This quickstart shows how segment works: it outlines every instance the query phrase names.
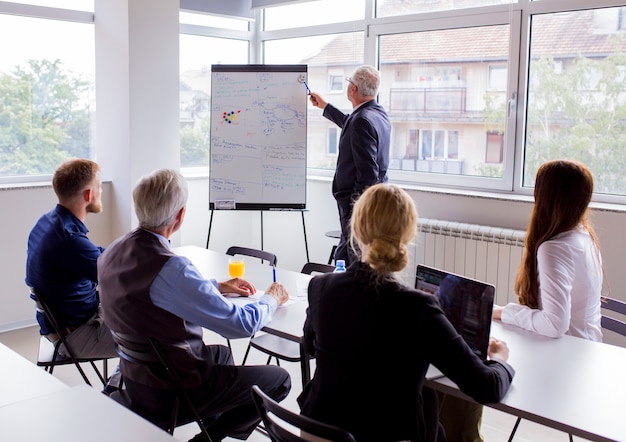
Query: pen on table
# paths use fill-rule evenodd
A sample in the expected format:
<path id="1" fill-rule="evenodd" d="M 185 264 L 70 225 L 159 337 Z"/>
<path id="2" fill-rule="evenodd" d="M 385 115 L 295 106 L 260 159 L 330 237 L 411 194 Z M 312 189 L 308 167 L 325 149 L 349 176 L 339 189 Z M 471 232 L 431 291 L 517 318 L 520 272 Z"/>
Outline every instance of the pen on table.
<path id="1" fill-rule="evenodd" d="M 272 266 L 273 278 L 273 282 L 276 282 L 276 267 Z"/>
<path id="2" fill-rule="evenodd" d="M 306 81 L 303 81 L 304 84 L 306 88 L 308 94 L 310 95 L 311 93 L 311 91 Z"/>

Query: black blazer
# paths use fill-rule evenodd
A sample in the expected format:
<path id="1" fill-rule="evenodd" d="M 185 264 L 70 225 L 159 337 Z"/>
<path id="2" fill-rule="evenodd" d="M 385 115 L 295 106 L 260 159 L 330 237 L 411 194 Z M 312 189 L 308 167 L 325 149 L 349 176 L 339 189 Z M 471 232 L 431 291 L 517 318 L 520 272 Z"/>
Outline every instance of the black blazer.
<path id="1" fill-rule="evenodd" d="M 339 141 L 339 148 L 336 171 L 333 183 L 333 194 L 337 200 L 361 194 L 365 188 L 374 184 L 387 181 L 387 172 L 389 165 L 389 155 L 391 126 L 387 115 L 383 107 L 373 100 L 362 104 L 350 114 L 345 114 L 330 104 L 325 107 L 323 115 L 336 124 L 342 129 Z"/>
<path id="2" fill-rule="evenodd" d="M 431 362 L 459 386 L 462 391 L 481 403 L 491 403 L 500 401 L 509 388 L 514 372 L 507 363 L 494 361 L 483 362 L 475 355 L 449 322 L 434 297 L 394 282 L 388 282 L 376 285 L 373 279 L 373 272 L 367 264 L 356 262 L 344 273 L 327 274 L 314 277 L 310 282 L 308 290 L 309 304 L 304 330 L 304 344 L 306 351 L 316 357 L 316 369 L 313 379 L 307 384 L 298 400 L 304 415 L 341 427 L 353 433 L 358 441 L 390 441 L 409 440 L 416 441 L 433 440 L 437 423 L 436 412 L 432 413 L 433 403 L 424 405 L 421 392 L 428 366 Z"/>

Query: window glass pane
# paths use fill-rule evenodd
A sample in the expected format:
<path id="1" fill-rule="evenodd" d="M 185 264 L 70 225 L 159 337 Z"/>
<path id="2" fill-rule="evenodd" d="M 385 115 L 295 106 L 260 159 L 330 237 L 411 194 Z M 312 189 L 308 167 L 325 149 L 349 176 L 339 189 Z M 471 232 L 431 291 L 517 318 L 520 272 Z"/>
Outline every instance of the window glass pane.
<path id="1" fill-rule="evenodd" d="M 181 24 L 188 24 L 202 26 L 214 27 L 235 30 L 248 31 L 248 21 L 241 19 L 236 19 L 205 14 L 185 12 L 180 11 L 179 18 Z"/>
<path id="2" fill-rule="evenodd" d="M 339 136 L 339 132 L 337 128 L 332 127 L 328 129 L 328 153 L 332 155 L 336 155 L 337 153 L 338 142 Z"/>
<path id="3" fill-rule="evenodd" d="M 540 164 L 551 159 L 566 158 L 578 159 L 587 165 L 594 174 L 595 192 L 626 195 L 626 126 L 622 123 L 626 117 L 626 53 L 626 42 L 623 33 L 619 32 L 622 8 L 607 8 L 552 14 L 537 15 L 532 17 L 531 28 L 527 122 L 525 142 L 524 186 L 533 186 L 535 174 Z"/>
<path id="4" fill-rule="evenodd" d="M 337 34 L 325 36 L 266 41 L 264 45 L 265 63 L 270 64 L 306 64 L 308 68 L 308 78 L 307 82 L 312 91 L 321 95 L 324 99 L 348 114 L 353 109 L 345 94 L 345 77 L 350 75 L 355 68 L 363 64 L 363 33 L 358 33 Z M 329 129 L 338 127 L 322 116 L 322 111 L 309 103 L 307 122 L 307 164 L 309 168 L 334 169 L 336 165 L 336 152 L 332 152 L 326 140 L 329 140 Z"/>
<path id="5" fill-rule="evenodd" d="M 319 0 L 315 1 L 289 5 L 273 7 L 265 9 L 265 30 L 272 30 L 299 27 L 303 27 L 317 25 L 364 19 L 365 4 L 364 0 Z"/>
<path id="6" fill-rule="evenodd" d="M 420 153 L 414 171 L 492 177 L 502 177 L 502 168 L 485 168 L 487 130 L 495 124 L 502 132 L 504 128 L 506 95 L 506 80 L 508 63 L 509 25 L 478 27 L 386 35 L 380 37 L 380 61 L 382 77 L 379 101 L 388 112 L 392 125 L 390 168 L 407 170 L 405 159 L 413 157 L 409 128 L 421 130 Z M 492 42 L 488 48 L 484 41 Z M 495 75 L 494 66 L 500 70 Z"/>
<path id="7" fill-rule="evenodd" d="M 486 163 L 501 163 L 503 155 L 503 139 L 502 135 L 498 133 L 491 132 L 487 134 L 487 137 Z"/>
<path id="8" fill-rule="evenodd" d="M 52 7 L 73 10 L 93 12 L 94 10 L 94 0 L 11 0 L 11 2 L 32 5 Z"/>
<path id="9" fill-rule="evenodd" d="M 20 177 L 52 174 L 60 162 L 71 157 L 95 158 L 93 124 L 95 117 L 94 77 L 95 73 L 94 28 L 92 23 L 80 23 L 41 19 L 9 15 L 0 15 L 0 41 L 20 43 L 0 45 L 0 177 Z"/>
<path id="10" fill-rule="evenodd" d="M 471 0 L 451 1 L 429 0 L 378 0 L 376 3 L 376 17 L 384 17 L 447 10 L 451 10 L 493 5 L 508 3 L 517 3 L 517 0 Z"/>
<path id="11" fill-rule="evenodd" d="M 211 64 L 246 64 L 248 60 L 248 41 L 180 34 L 180 123 L 181 167 L 208 167 L 209 162 L 210 106 L 211 76 Z"/>

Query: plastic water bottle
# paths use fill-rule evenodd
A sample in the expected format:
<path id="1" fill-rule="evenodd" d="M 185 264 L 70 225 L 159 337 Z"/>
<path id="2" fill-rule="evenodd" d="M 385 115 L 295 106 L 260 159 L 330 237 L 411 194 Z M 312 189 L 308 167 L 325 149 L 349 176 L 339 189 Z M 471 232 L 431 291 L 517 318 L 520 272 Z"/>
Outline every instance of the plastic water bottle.
<path id="1" fill-rule="evenodd" d="M 337 260 L 336 262 L 336 266 L 334 272 L 335 273 L 337 273 L 346 272 L 345 261 L 346 260 Z"/>

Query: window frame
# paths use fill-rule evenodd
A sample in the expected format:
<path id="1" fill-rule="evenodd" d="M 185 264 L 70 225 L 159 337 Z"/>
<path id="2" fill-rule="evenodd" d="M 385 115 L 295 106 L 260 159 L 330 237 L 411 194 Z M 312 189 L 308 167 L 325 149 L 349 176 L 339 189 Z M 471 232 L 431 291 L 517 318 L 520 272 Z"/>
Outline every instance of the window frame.
<path id="1" fill-rule="evenodd" d="M 481 8 L 475 8 L 485 12 L 478 13 L 474 10 L 458 10 L 409 16 L 410 20 L 399 23 L 369 25 L 369 36 L 378 40 L 379 36 L 416 32 L 475 27 L 509 25 L 509 66 L 507 76 L 507 95 L 513 104 L 519 105 L 516 100 L 518 79 L 517 75 L 519 63 L 519 39 L 522 22 L 522 15 L 517 5 L 506 5 Z M 507 192 L 511 193 L 518 190 L 519 186 L 514 182 L 515 172 L 515 139 L 514 135 L 517 130 L 518 121 L 515 112 L 510 112 L 507 116 L 505 135 L 505 148 L 503 166 L 503 176 L 498 178 L 448 174 L 419 173 L 396 170 L 388 171 L 390 180 L 405 184 L 444 187 L 471 188 L 477 190 Z M 520 189 L 520 193 L 530 194 L 530 192 Z"/>

